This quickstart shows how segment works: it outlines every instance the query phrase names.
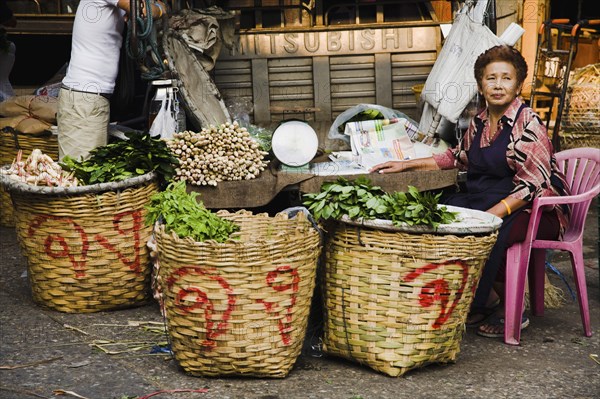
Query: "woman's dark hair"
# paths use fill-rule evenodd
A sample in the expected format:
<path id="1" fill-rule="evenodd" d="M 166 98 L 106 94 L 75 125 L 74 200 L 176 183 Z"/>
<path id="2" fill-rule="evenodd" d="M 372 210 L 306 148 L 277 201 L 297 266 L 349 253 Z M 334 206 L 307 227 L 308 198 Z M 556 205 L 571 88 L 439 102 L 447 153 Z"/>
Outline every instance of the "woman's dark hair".
<path id="1" fill-rule="evenodd" d="M 527 63 L 519 51 L 512 47 L 507 45 L 498 45 L 487 50 L 478 57 L 474 66 L 474 73 L 477 82 L 480 86 L 482 81 L 484 68 L 490 63 L 500 61 L 508 62 L 514 66 L 516 70 L 518 84 L 523 83 L 527 76 Z"/>

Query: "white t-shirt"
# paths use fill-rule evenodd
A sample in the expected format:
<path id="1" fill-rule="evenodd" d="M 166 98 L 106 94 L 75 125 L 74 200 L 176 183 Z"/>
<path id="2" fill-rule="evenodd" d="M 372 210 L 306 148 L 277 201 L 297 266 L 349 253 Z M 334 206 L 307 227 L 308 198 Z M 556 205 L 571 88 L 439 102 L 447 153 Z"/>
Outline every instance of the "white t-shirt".
<path id="1" fill-rule="evenodd" d="M 118 71 L 125 11 L 117 7 L 118 0 L 81 0 L 77 8 L 73 29 L 72 38 L 71 58 L 63 84 L 72 89 L 86 92 L 111 94 L 113 92 Z"/>

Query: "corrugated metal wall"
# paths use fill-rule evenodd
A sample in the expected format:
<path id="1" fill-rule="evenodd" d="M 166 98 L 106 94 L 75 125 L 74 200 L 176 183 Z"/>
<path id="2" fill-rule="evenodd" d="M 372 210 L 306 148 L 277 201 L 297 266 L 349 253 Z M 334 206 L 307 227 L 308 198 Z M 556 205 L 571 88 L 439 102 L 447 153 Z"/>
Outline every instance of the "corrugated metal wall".
<path id="1" fill-rule="evenodd" d="M 297 117 L 309 121 L 331 121 L 342 112 L 359 103 L 377 104 L 396 109 L 413 118 L 417 117 L 418 111 L 412 87 L 425 81 L 432 67 L 440 46 L 439 28 L 435 26 L 376 29 L 332 32 L 255 34 L 242 37 L 243 48 L 237 54 L 222 54 L 216 64 L 214 71 L 215 82 L 227 104 L 236 104 L 246 109 L 254 123 L 277 121 Z"/>

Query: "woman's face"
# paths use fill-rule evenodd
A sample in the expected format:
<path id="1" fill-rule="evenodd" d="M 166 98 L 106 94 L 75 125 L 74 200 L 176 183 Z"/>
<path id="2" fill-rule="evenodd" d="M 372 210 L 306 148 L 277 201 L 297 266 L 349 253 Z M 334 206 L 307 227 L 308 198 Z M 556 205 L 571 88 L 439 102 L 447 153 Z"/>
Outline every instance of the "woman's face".
<path id="1" fill-rule="evenodd" d="M 523 83 L 518 83 L 517 78 L 517 72 L 515 68 L 511 63 L 504 61 L 495 61 L 488 64 L 484 69 L 482 79 L 479 88 L 485 99 L 489 108 L 502 108 L 507 107 L 519 94 Z"/>

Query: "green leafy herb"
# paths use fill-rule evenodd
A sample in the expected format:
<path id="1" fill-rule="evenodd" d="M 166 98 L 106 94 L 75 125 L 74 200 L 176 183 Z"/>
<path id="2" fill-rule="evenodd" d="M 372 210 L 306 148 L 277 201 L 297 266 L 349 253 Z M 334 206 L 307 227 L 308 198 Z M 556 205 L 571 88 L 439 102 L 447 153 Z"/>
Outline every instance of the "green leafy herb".
<path id="1" fill-rule="evenodd" d="M 369 179 L 360 177 L 353 181 L 349 181 L 344 178 L 340 178 L 335 182 L 327 182 L 323 184 L 319 193 L 315 193 L 305 194 L 303 203 L 313 215 L 316 219 L 340 219 L 343 215 L 347 215 L 353 219 L 363 217 L 361 218 L 372 219 L 384 215 L 387 211 L 387 205 L 383 196 L 385 193 L 380 187 L 371 185 Z"/>
<path id="2" fill-rule="evenodd" d="M 173 231 L 181 238 L 190 237 L 194 240 L 200 242 L 210 240 L 214 240 L 218 242 L 225 242 L 231 234 L 239 230 L 239 226 L 230 221 L 220 217 L 206 208 L 201 201 L 196 199 L 198 192 L 187 193 L 185 181 L 180 181 L 176 183 L 170 183 L 165 190 L 153 195 L 147 208 L 146 224 L 153 225 L 159 218 L 165 226 L 167 232 Z"/>
<path id="3" fill-rule="evenodd" d="M 436 227 L 440 224 L 448 224 L 455 220 L 456 213 L 447 211 L 447 208 L 443 206 L 439 207 L 438 204 L 441 193 L 435 194 L 431 192 L 420 192 L 413 186 L 409 186 L 407 192 L 395 192 L 386 196 L 386 200 L 388 204 L 388 210 L 387 219 L 391 220 L 395 226 L 399 226 L 403 224 L 412 225 L 424 225 Z"/>
<path id="4" fill-rule="evenodd" d="M 157 136 L 153 137 L 148 133 L 125 132 L 126 140 L 121 140 L 104 146 L 98 147 L 91 151 L 88 160 L 78 161 L 67 156 L 60 162 L 63 169 L 73 172 L 76 178 L 83 184 L 91 184 L 120 181 L 125 179 L 155 171 L 163 181 L 169 181 L 175 173 L 175 167 L 179 162 L 168 147 L 165 141 Z"/>
<path id="5" fill-rule="evenodd" d="M 425 225 L 436 227 L 440 224 L 447 224 L 455 220 L 456 213 L 447 211 L 446 207 L 438 206 L 440 195 L 429 192 L 419 192 L 414 186 L 409 186 L 407 192 L 395 192 L 387 195 L 379 186 L 372 186 L 367 178 L 362 177 L 350 182 L 344 178 L 340 178 L 335 182 L 328 182 L 323 184 L 319 193 L 310 193 L 303 196 L 303 202 L 316 219 L 331 219 L 338 220 L 345 215 L 352 219 L 372 219 L 376 218 L 390 220 L 396 225 Z"/>

